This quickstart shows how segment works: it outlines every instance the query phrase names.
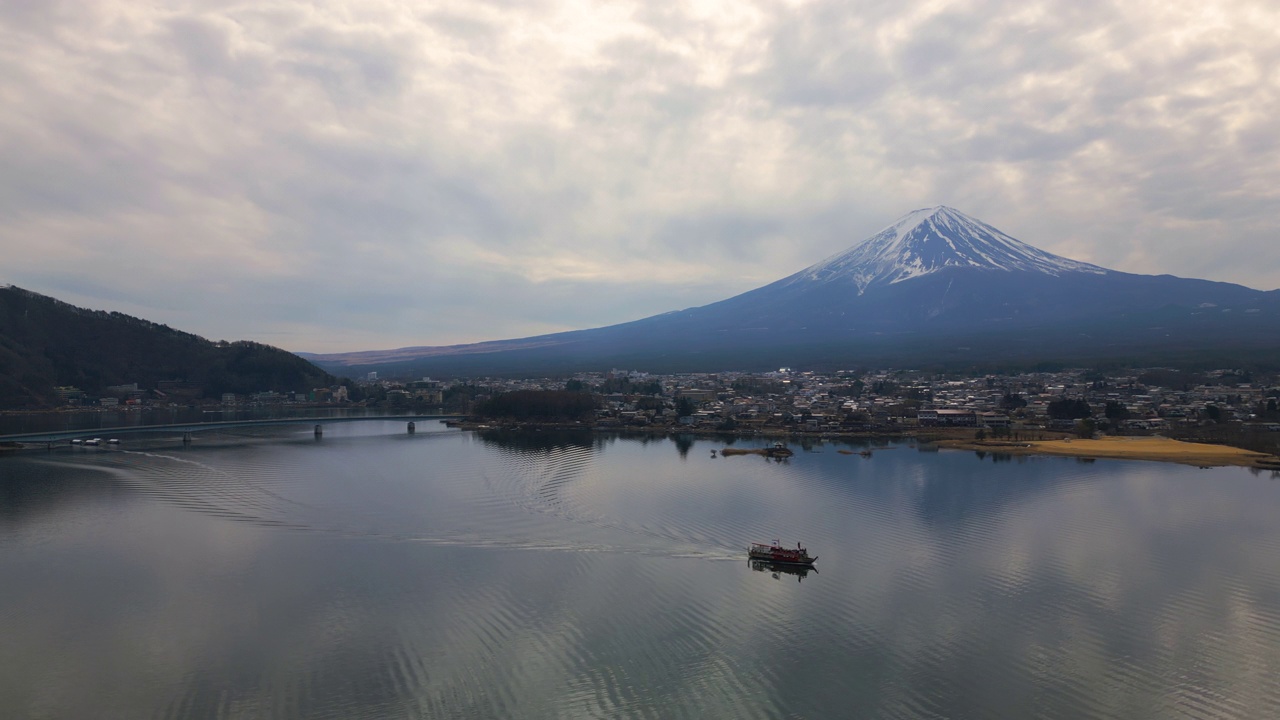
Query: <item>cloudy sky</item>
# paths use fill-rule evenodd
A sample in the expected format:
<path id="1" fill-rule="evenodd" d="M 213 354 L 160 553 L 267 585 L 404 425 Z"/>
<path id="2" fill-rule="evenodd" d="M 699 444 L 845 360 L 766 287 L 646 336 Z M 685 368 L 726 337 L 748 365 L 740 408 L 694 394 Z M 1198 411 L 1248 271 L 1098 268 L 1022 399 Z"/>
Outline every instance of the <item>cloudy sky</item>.
<path id="1" fill-rule="evenodd" d="M 949 204 L 1045 250 L 1117 269 L 1231 281 L 1262 289 L 1280 288 L 1280 9 L 1274 0 L 885 1 L 459 2 L 252 0 L 0 0 L 0 280 L 96 309 L 120 310 L 217 339 L 254 339 L 298 351 L 347 351 L 497 339 L 610 324 L 718 300 L 782 277 L 857 243 L 917 207 Z"/>

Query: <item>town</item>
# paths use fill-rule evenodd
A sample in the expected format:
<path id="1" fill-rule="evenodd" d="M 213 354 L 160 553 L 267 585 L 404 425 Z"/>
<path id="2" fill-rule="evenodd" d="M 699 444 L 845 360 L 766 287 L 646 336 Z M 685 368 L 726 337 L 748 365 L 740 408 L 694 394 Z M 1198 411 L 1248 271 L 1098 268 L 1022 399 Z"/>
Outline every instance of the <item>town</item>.
<path id="1" fill-rule="evenodd" d="M 1129 369 L 1118 373 L 1081 369 L 964 376 L 911 370 L 817 372 L 783 369 L 762 373 L 727 372 L 660 375 L 628 370 L 577 374 L 564 378 L 417 380 L 379 379 L 377 372 L 343 384 L 288 393 L 271 392 L 203 398 L 195 387 L 176 380 L 148 390 L 135 384 L 108 387 L 101 397 L 91 398 L 73 387 L 57 389 L 67 408 L 135 409 L 187 405 L 221 408 L 225 410 L 348 406 L 410 412 L 432 411 L 470 415 L 494 397 L 517 391 L 563 391 L 592 393 L 596 398 L 594 415 L 577 423 L 601 429 L 700 430 L 748 435 L 797 433 L 827 435 L 898 434 L 924 428 L 970 428 L 993 436 L 1038 431 L 1084 434 L 1212 433 L 1234 427 L 1254 433 L 1280 431 L 1280 378 L 1237 370 L 1196 372 L 1164 368 Z"/>

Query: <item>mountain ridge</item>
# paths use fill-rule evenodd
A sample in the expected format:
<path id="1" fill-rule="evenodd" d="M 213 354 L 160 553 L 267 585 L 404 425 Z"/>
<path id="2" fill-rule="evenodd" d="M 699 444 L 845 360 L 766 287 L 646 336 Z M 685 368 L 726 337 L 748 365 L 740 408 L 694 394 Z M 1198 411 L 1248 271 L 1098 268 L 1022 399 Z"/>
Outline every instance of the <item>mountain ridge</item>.
<path id="1" fill-rule="evenodd" d="M 1230 357 L 1231 347 L 1280 350 L 1280 291 L 1264 292 L 1229 283 L 1123 272 L 1053 255 L 944 205 L 912 211 L 876 234 L 795 274 L 724 300 L 605 327 L 473 344 L 305 356 L 332 370 L 354 368 L 445 374 L 557 372 L 620 366 L 669 370 L 762 369 L 780 364 L 800 366 L 812 361 L 850 365 L 862 362 L 917 363 L 943 358 L 956 362 L 987 361 L 1005 356 L 1027 359 L 1165 357 L 1182 353 Z"/>
<path id="2" fill-rule="evenodd" d="M 140 388 L 154 389 L 160 381 L 182 380 L 212 398 L 224 392 L 247 393 L 265 390 L 301 390 L 331 384 L 335 379 L 306 360 L 284 350 L 253 342 L 216 343 L 196 335 L 125 314 L 82 308 L 48 296 L 10 285 L 0 287 L 0 408 L 39 408 L 57 404 L 56 386 L 74 386 L 90 394 L 101 393 L 111 386 L 138 383 Z"/>

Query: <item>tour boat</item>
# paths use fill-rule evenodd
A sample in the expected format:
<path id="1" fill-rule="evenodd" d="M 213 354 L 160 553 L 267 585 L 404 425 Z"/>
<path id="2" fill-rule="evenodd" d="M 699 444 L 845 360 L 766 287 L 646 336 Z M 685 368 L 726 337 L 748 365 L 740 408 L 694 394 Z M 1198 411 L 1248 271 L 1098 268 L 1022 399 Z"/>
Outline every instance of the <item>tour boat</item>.
<path id="1" fill-rule="evenodd" d="M 813 565 L 819 557 L 810 556 L 805 548 L 798 543 L 796 549 L 785 548 L 780 546 L 776 539 L 771 544 L 753 543 L 749 549 L 749 558 L 755 560 L 761 560 L 779 564 L 800 565 L 806 566 Z"/>

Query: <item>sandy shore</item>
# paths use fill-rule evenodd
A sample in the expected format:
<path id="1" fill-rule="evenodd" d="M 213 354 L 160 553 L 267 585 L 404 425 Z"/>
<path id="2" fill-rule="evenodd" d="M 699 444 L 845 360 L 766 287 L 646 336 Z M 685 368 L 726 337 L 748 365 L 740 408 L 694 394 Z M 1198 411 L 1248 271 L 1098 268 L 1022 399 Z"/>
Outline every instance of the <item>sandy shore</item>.
<path id="1" fill-rule="evenodd" d="M 1228 465 L 1280 469 L 1280 457 L 1223 445 L 1184 442 L 1161 437 L 1105 437 L 1098 439 L 1073 439 L 1015 442 L 995 440 L 971 441 L 942 441 L 938 445 L 948 448 L 1015 454 L 1048 455 L 1095 458 L 1147 460 L 1180 463 L 1200 466 L 1223 466 Z"/>

